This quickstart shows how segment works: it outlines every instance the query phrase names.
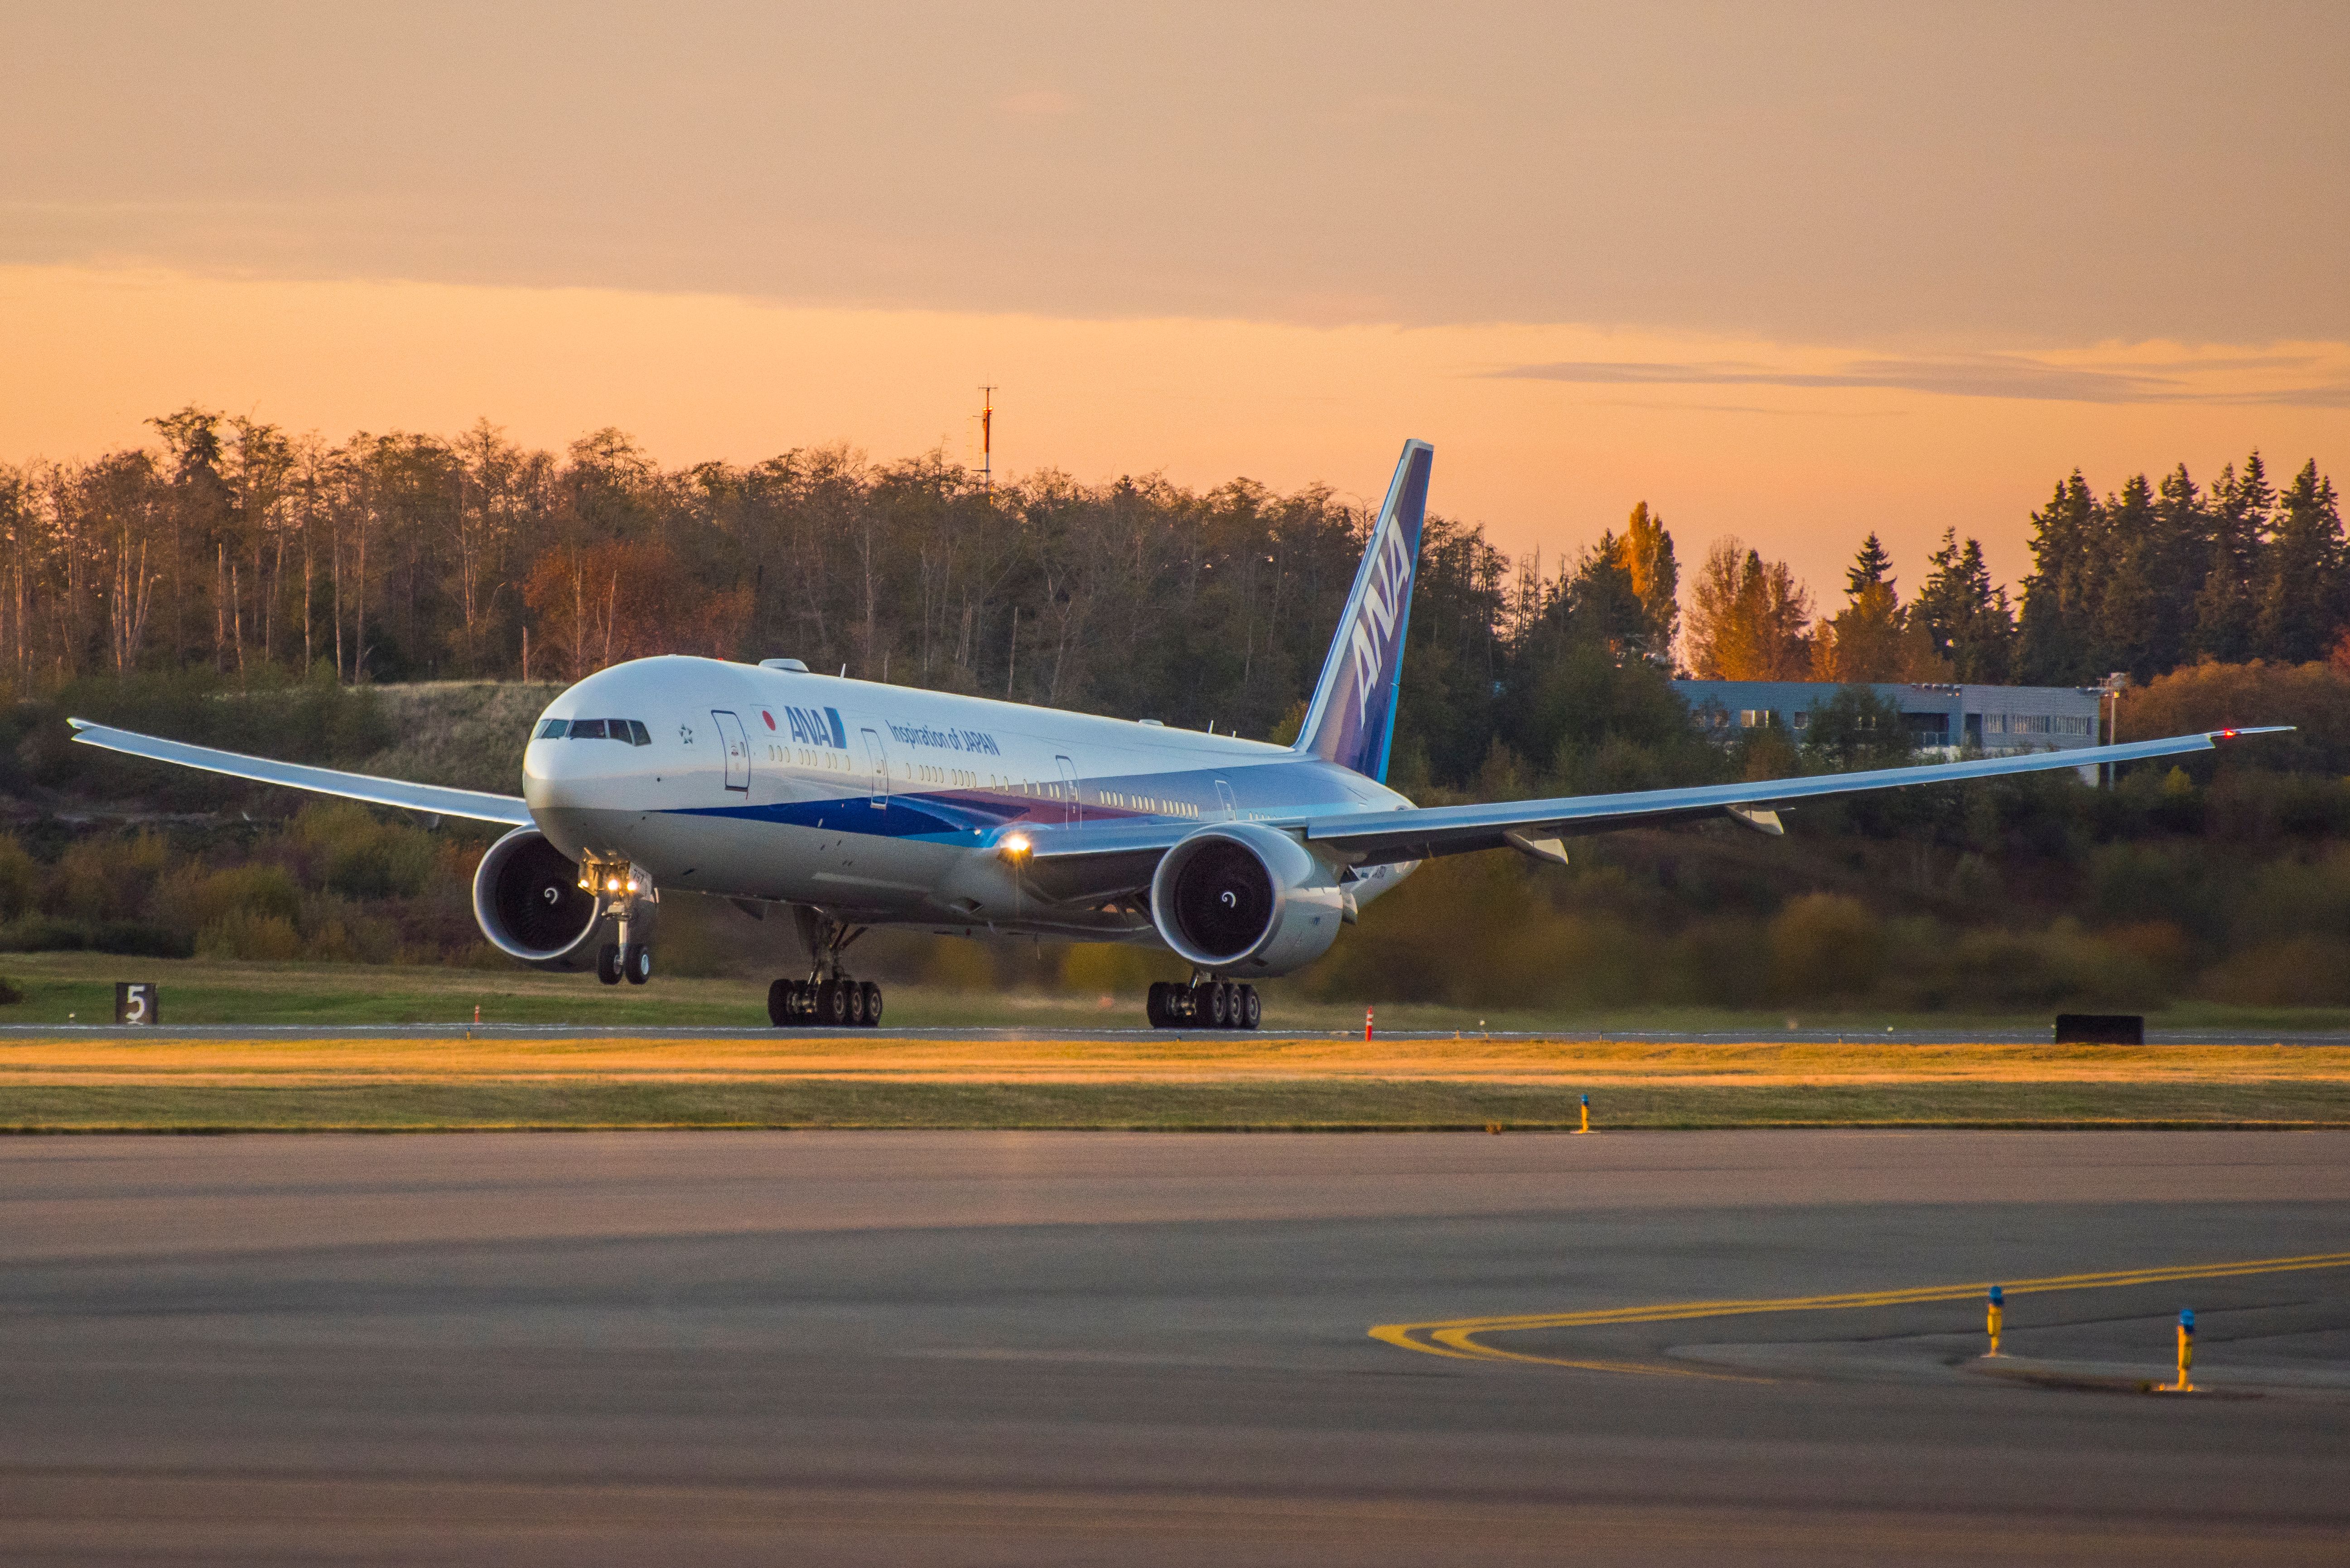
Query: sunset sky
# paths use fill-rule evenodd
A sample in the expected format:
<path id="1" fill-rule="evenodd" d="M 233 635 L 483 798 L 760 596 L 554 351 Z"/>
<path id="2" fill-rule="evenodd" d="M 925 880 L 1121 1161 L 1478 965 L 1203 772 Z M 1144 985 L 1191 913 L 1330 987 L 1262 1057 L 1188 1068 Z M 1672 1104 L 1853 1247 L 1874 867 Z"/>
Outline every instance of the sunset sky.
<path id="1" fill-rule="evenodd" d="M 2336 5 L 1384 6 L 121 5 L 12 5 L 0 87 L 0 460 L 83 456 L 144 439 L 143 418 L 192 401 L 320 431 L 456 429 L 484 414 L 533 444 L 617 423 L 672 464 L 844 440 L 879 458 L 970 449 L 979 383 L 998 383 L 997 467 L 1378 491 L 1406 434 L 1437 444 L 1434 505 L 1555 560 L 1648 499 L 1692 557 L 1723 532 L 1789 558 L 1825 598 L 1862 532 L 1881 532 L 1908 587 L 1943 527 L 1981 535 L 2008 579 L 2022 572 L 2026 514 L 2077 463 L 2101 489 L 2184 459 L 2202 479 L 2257 444 L 2281 471 L 2307 460 L 2350 478 L 2350 8 Z"/>

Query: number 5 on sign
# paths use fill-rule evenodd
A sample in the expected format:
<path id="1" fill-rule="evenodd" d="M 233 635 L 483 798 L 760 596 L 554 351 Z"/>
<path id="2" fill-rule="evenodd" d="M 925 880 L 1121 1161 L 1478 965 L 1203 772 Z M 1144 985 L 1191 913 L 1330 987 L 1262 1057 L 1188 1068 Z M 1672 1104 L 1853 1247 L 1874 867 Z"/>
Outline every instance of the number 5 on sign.
<path id="1" fill-rule="evenodd" d="M 159 989 L 153 982 L 118 982 L 116 987 L 115 1021 L 118 1024 L 152 1026 L 160 1022 Z"/>

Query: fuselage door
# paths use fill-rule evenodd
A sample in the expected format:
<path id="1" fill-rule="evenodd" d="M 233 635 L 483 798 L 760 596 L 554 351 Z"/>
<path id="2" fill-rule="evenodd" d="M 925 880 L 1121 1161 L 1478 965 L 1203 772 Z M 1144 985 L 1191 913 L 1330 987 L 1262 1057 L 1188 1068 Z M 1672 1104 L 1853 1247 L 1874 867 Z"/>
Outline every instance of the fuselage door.
<path id="1" fill-rule="evenodd" d="M 712 711 L 712 716 L 721 736 L 725 760 L 724 787 L 730 791 L 748 793 L 750 783 L 750 755 L 748 739 L 743 723 L 733 711 Z"/>
<path id="2" fill-rule="evenodd" d="M 888 754 L 880 734 L 875 729 L 866 728 L 861 731 L 870 769 L 870 805 L 878 809 L 886 809 L 889 790 L 889 774 Z"/>
<path id="3" fill-rule="evenodd" d="M 1063 754 L 1055 759 L 1060 774 L 1065 799 L 1064 823 L 1074 826 L 1081 822 L 1081 806 L 1078 795 L 1077 774 L 1073 759 Z"/>

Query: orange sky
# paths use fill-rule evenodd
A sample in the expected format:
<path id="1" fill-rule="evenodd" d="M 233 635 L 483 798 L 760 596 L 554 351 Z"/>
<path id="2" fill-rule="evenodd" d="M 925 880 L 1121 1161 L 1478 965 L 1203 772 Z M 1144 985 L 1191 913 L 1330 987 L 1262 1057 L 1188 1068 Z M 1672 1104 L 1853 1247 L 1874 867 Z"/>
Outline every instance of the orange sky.
<path id="1" fill-rule="evenodd" d="M 672 464 L 845 440 L 880 458 L 967 445 L 979 382 L 999 383 L 998 467 L 1305 484 L 1375 494 L 1406 434 L 1436 442 L 1435 505 L 1555 561 L 1647 499 L 1692 559 L 1730 531 L 1786 558 L 1827 597 L 1861 533 L 1878 530 L 1910 586 L 1944 526 L 1982 536 L 2002 576 L 2021 575 L 2026 514 L 2075 463 L 2101 488 L 2184 459 L 2204 479 L 2251 448 L 2350 478 L 2350 202 L 2344 202 L 2350 15 L 2337 6 L 1985 5 L 1960 19 L 1864 5 L 1408 7 L 912 7 L 868 15 L 743 5 L 328 8 L 236 2 L 200 16 L 172 5 L 26 6 L 0 78 L 0 460 L 83 455 L 143 438 L 143 418 L 192 401 L 339 437 L 359 428 L 453 431 L 484 414 L 534 444 L 617 423 Z"/>

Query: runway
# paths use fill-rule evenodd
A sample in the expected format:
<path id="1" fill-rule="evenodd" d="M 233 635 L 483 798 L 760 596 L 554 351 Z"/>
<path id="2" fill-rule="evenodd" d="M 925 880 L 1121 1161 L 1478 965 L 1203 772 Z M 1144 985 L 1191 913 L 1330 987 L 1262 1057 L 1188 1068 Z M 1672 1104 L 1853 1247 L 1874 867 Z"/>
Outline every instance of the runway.
<path id="1" fill-rule="evenodd" d="M 2350 1251 L 2350 1134 L 1773 1133 L 1544 1137 L 851 1133 L 1 1139 L 0 1553 L 10 1562 L 1388 1563 L 2339 1563 L 2350 1549 L 2350 1270 L 2321 1261 Z M 1980 1283 L 2103 1273 L 2137 1280 L 2017 1295 L 2006 1345 L 2033 1381 L 1981 1375 Z M 2197 1309 L 2203 1399 L 2102 1391 L 2169 1372 L 2172 1320 Z M 1371 1331 L 1497 1318 L 1521 1326 L 1481 1340 L 1511 1356 L 1434 1355 Z M 1870 1303 L 1730 1315 L 1665 1308 L 1842 1296 Z"/>
<path id="2" fill-rule="evenodd" d="M 761 1026 L 659 1026 L 473 1023 L 456 1019 L 446 1023 L 388 1024 L 209 1024 L 150 1027 L 65 1023 L 0 1025 L 0 1044 L 57 1040 L 259 1040 L 291 1043 L 324 1040 L 565 1040 L 863 1041 L 877 1038 L 876 1031 Z M 1631 1031 L 1564 1027 L 1546 1031 L 1380 1029 L 1375 1033 L 1378 1042 L 1451 1041 L 1465 1038 L 1506 1042 L 1560 1041 L 1662 1044 L 2045 1044 L 2052 1039 L 2050 1028 L 1838 1029 L 1749 1029 L 1731 1031 Z M 1269 1013 L 1263 1028 L 1251 1034 L 1231 1031 L 1137 1028 L 903 1027 L 884 1021 L 878 1037 L 940 1043 L 1043 1042 L 1245 1042 L 1251 1038 L 1360 1040 L 1362 1029 L 1311 1030 L 1286 1028 Z M 2350 1031 L 2147 1030 L 2147 1044 L 2252 1044 L 2350 1045 Z"/>

